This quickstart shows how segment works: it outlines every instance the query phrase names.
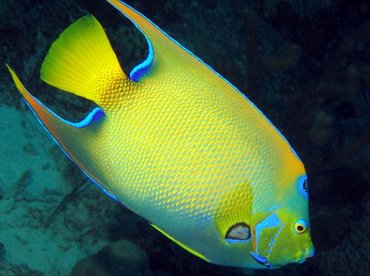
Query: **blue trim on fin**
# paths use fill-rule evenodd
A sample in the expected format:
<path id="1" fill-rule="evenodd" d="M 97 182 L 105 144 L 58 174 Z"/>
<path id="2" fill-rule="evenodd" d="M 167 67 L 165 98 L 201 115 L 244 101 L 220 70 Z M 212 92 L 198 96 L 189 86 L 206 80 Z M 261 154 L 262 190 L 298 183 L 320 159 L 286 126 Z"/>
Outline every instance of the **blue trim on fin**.
<path id="1" fill-rule="evenodd" d="M 180 47 L 189 54 L 202 63 L 211 70 L 220 78 L 233 88 L 249 102 L 250 102 L 255 109 L 264 117 L 277 132 L 286 142 L 289 146 L 294 155 L 300 160 L 301 160 L 296 151 L 292 148 L 290 144 L 284 136 L 272 123 L 254 103 L 244 94 L 226 79 L 223 77 L 212 68 L 194 54 L 183 46 L 181 44 L 171 37 L 158 26 L 145 16 L 141 13 L 132 7 L 123 2 L 124 1 L 119 0 L 122 4 L 129 8 L 133 10 L 153 25 L 172 41 Z M 132 22 L 135 26 L 144 36 L 148 42 L 149 47 L 149 51 L 148 56 L 142 63 L 138 65 L 132 70 L 130 74 L 130 79 L 134 75 L 137 73 L 133 72 L 135 68 L 140 67 L 136 70 L 138 70 L 138 79 L 144 75 L 149 69 L 154 57 L 154 51 L 152 56 L 150 56 L 150 48 L 152 47 L 150 42 L 144 33 L 137 24 L 123 13 L 119 8 L 112 4 L 112 6 L 118 10 L 124 16 Z M 140 68 L 142 65 L 146 70 L 141 73 Z M 150 64 L 144 64 L 151 59 Z"/>
<path id="2" fill-rule="evenodd" d="M 136 28 L 140 31 L 145 38 L 147 42 L 148 46 L 148 54 L 145 60 L 140 63 L 133 68 L 130 73 L 129 76 L 132 81 L 136 82 L 140 81 L 140 78 L 144 76 L 149 70 L 151 65 L 152 65 L 154 58 L 154 51 L 152 45 L 152 44 L 145 34 L 137 24 L 123 13 L 123 12 L 119 10 L 119 8 L 112 4 L 112 6 L 122 14 L 133 23 Z M 143 17 L 149 21 L 158 28 L 158 27 L 142 14 L 122 1 L 119 1 L 123 4 L 129 7 L 138 13 Z"/>
<path id="3" fill-rule="evenodd" d="M 84 119 L 79 122 L 75 123 L 73 123 L 62 118 L 55 114 L 54 115 L 58 117 L 60 119 L 67 124 L 73 127 L 79 128 L 83 128 L 89 125 L 93 122 L 95 121 L 99 121 L 101 119 L 106 115 L 100 107 L 95 107 Z"/>
<path id="4" fill-rule="evenodd" d="M 94 108 L 94 110 L 87 115 L 83 120 L 77 123 L 73 123 L 66 120 L 60 117 L 47 107 L 40 101 L 27 91 L 31 97 L 50 113 L 54 116 L 62 121 L 67 124 L 71 126 L 80 128 L 85 127 L 93 121 L 100 119 L 105 115 L 102 109 L 98 107 Z M 30 109 L 34 114 L 39 122 L 53 140 L 61 149 L 64 153 L 85 175 L 105 193 L 110 197 L 116 201 L 120 202 L 116 197 L 104 188 L 104 186 L 99 183 L 94 179 L 87 174 L 73 159 L 60 144 L 58 141 L 47 128 L 37 114 L 30 104 L 25 100 L 24 100 Z"/>
<path id="5" fill-rule="evenodd" d="M 250 253 L 253 258 L 259 263 L 265 265 L 267 262 L 268 264 L 268 261 L 266 257 L 259 255 L 256 253 L 251 251 Z"/>
<path id="6" fill-rule="evenodd" d="M 148 46 L 148 55 L 145 60 L 141 63 L 135 66 L 131 71 L 129 75 L 130 75 L 130 79 L 135 82 L 138 82 L 142 76 L 144 76 L 149 70 L 151 65 L 152 65 L 154 58 L 154 53 L 153 48 L 151 43 L 144 33 L 135 24 L 135 25 L 142 33 L 146 39 Z"/>

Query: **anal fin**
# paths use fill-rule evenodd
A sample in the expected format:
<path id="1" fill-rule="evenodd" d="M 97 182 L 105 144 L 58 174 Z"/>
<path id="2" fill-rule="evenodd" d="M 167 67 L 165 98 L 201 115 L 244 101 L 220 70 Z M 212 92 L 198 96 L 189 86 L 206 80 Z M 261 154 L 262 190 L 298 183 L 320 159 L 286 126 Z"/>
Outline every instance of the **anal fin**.
<path id="1" fill-rule="evenodd" d="M 80 169 L 106 193 L 115 200 L 118 200 L 100 183 L 103 183 L 102 178 L 96 169 L 96 163 L 99 163 L 95 156 L 91 154 L 97 143 L 99 129 L 104 122 L 105 115 L 102 109 L 98 107 L 94 108 L 84 119 L 76 123 L 68 121 L 60 117 L 43 104 L 36 98 L 30 94 L 24 86 L 15 72 L 7 65 L 6 65 L 10 73 L 17 88 L 24 98 L 27 104 L 40 122 L 53 139 L 73 162 L 77 164 Z"/>
<path id="2" fill-rule="evenodd" d="M 154 224 L 150 224 L 150 225 L 164 235 L 172 241 L 174 242 L 189 252 L 198 257 L 208 262 L 210 261 L 205 257 L 205 256 L 198 252 L 192 249 L 179 241 L 165 232 L 161 229 L 155 225 Z"/>

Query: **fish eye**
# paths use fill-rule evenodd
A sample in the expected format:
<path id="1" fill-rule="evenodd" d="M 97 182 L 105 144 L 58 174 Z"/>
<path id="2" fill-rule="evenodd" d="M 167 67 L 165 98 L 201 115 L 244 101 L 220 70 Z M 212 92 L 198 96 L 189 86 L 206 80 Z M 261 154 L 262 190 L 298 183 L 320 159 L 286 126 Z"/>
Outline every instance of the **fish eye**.
<path id="1" fill-rule="evenodd" d="M 296 221 L 294 225 L 294 229 L 295 233 L 300 234 L 304 233 L 305 232 L 307 228 L 307 224 L 305 220 L 301 219 L 300 219 Z"/>

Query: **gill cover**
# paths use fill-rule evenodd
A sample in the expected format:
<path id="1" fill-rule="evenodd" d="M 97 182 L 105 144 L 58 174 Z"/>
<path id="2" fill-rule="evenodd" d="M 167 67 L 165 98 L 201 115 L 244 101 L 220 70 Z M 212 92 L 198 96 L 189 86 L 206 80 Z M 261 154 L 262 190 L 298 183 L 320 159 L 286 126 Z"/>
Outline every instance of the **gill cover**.
<path id="1" fill-rule="evenodd" d="M 297 214 L 287 209 L 281 208 L 277 208 L 263 220 L 256 224 L 254 233 L 255 235 L 253 242 L 253 251 L 250 252 L 252 257 L 259 263 L 269 268 L 273 268 L 282 266 L 292 262 L 302 263 L 306 258 L 314 256 L 314 249 L 311 240 L 308 222 L 302 218 L 298 218 Z"/>

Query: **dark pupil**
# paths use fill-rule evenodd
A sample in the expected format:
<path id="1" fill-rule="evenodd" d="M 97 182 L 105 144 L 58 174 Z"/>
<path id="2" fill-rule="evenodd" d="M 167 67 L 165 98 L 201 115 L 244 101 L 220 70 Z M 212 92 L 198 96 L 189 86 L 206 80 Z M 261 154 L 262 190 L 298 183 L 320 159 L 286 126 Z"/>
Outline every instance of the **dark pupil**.
<path id="1" fill-rule="evenodd" d="M 302 230 L 303 232 L 304 228 L 302 225 L 298 225 L 297 228 L 297 230 L 301 232 Z"/>
<path id="2" fill-rule="evenodd" d="M 308 180 L 306 179 L 303 183 L 303 189 L 304 189 L 306 193 L 308 193 L 309 187 Z"/>

